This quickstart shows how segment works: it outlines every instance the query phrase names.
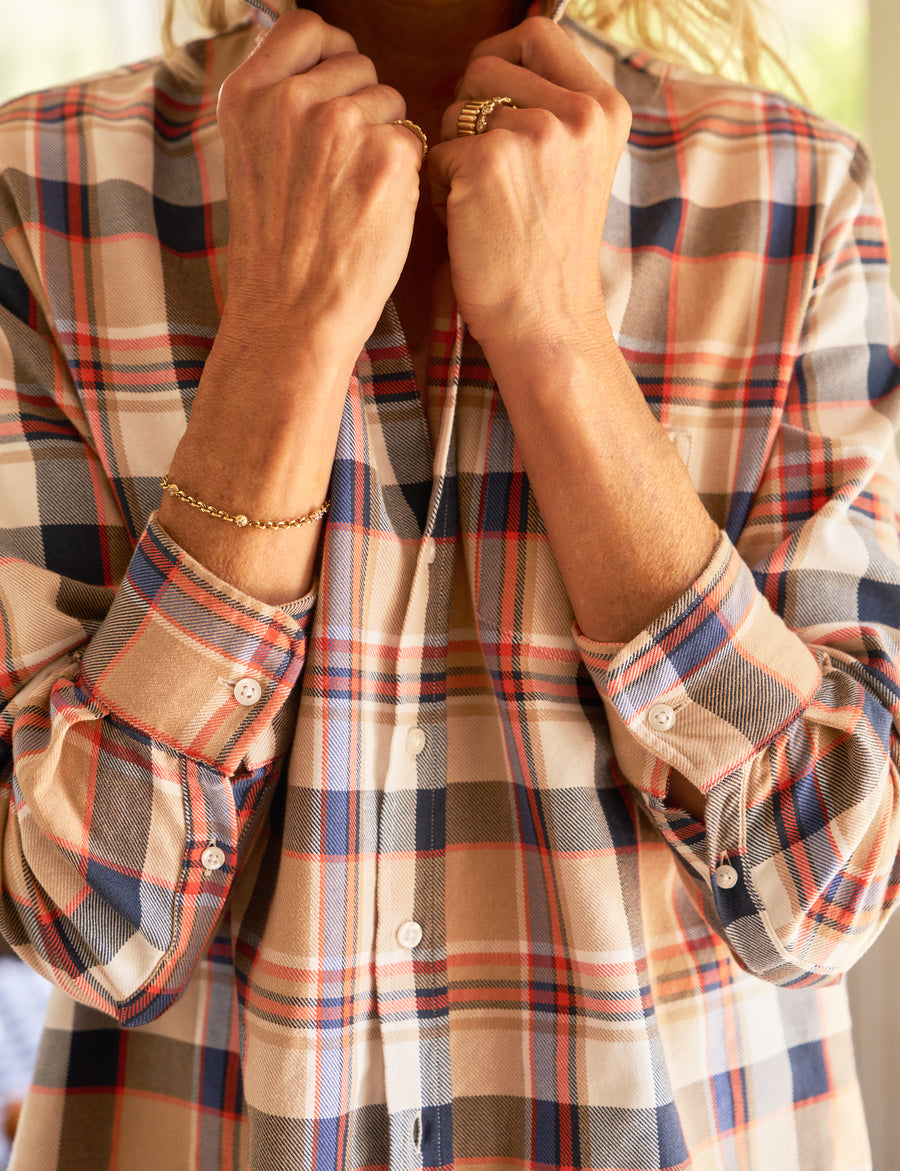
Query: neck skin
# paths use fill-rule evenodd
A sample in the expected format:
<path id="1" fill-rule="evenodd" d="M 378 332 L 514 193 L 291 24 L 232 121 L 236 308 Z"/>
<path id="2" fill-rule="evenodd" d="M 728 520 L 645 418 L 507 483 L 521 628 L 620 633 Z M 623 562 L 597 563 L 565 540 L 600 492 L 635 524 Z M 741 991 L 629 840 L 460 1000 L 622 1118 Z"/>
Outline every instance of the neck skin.
<path id="1" fill-rule="evenodd" d="M 380 82 L 395 87 L 407 101 L 407 115 L 422 126 L 431 141 L 438 141 L 441 113 L 451 101 L 471 53 L 477 43 L 512 26 L 522 14 L 522 0 L 311 0 L 308 5 L 329 23 L 346 30 L 354 37 L 360 52 L 372 59 Z"/>

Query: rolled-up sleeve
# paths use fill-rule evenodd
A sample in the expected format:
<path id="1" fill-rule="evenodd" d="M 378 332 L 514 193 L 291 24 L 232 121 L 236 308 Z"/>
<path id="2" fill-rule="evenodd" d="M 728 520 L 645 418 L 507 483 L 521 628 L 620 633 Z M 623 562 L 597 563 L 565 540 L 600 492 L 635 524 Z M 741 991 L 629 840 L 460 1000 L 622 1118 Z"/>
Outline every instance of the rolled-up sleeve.
<path id="1" fill-rule="evenodd" d="M 744 765 L 803 713 L 821 682 L 821 669 L 815 656 L 771 609 L 725 534 L 699 581 L 650 628 L 625 646 L 592 643 L 579 631 L 576 635 L 585 660 L 599 684 L 606 703 L 617 760 L 630 781 L 650 797 L 665 798 L 670 770 L 680 771 L 704 794 Z"/>
<path id="2" fill-rule="evenodd" d="M 177 997 L 220 916 L 253 831 L 268 804 L 294 730 L 296 682 L 303 667 L 313 595 L 285 608 L 265 607 L 217 580 L 178 548 L 153 521 L 142 536 L 110 610 L 83 649 L 47 665 L 22 687 L 3 712 L 10 737 L 3 751 L 9 796 L 4 837 L 4 928 L 15 947 L 74 996 L 134 1025 L 156 1015 Z"/>
<path id="3" fill-rule="evenodd" d="M 900 555 L 897 529 L 900 374 L 897 361 L 898 317 L 888 282 L 883 228 L 866 158 L 858 151 L 823 216 L 816 278 L 803 322 L 802 340 L 762 475 L 755 483 L 735 485 L 749 505 L 739 530 L 724 533 L 705 571 L 677 602 L 627 645 L 597 644 L 574 631 L 582 658 L 604 702 L 618 768 L 695 881 L 708 915 L 744 968 L 784 985 L 839 978 L 862 953 L 885 924 L 898 890 L 900 726 Z M 669 782 L 675 771 L 707 798 L 705 825 L 669 801 Z"/>
<path id="4" fill-rule="evenodd" d="M 157 1015 L 178 996 L 219 920 L 233 883 L 261 826 L 293 735 L 314 594 L 283 607 L 269 607 L 221 582 L 172 542 L 151 513 L 168 450 L 186 425 L 186 407 L 178 385 L 161 374 L 158 388 L 128 402 L 136 411 L 114 419 L 96 408 L 94 392 L 77 384 L 64 342 L 68 325 L 50 310 L 50 282 L 65 300 L 65 265 L 45 273 L 34 183 L 28 182 L 28 99 L 0 128 L 6 168 L 0 176 L 0 653 L 0 931 L 25 960 L 75 998 L 135 1025 Z M 92 427 L 119 436 L 106 452 Z"/>
<path id="5" fill-rule="evenodd" d="M 283 716 L 303 658 L 304 639 L 312 609 L 312 597 L 284 609 L 266 607 L 217 580 L 172 542 L 153 520 L 142 537 L 107 618 L 86 649 L 77 681 L 90 701 L 149 737 L 229 776 L 258 767 L 282 754 L 294 728 Z"/>

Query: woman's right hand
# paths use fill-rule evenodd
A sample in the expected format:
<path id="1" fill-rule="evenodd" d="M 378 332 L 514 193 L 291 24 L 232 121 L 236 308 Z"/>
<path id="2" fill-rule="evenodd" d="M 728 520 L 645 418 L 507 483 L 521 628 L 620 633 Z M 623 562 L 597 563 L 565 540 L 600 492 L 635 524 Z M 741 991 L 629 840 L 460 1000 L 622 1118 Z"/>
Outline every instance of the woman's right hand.
<path id="1" fill-rule="evenodd" d="M 419 191 L 420 145 L 412 133 L 389 123 L 405 116 L 405 101 L 395 89 L 379 84 L 372 61 L 358 53 L 353 38 L 311 12 L 297 9 L 287 12 L 262 39 L 254 53 L 227 79 L 220 92 L 218 118 L 225 149 L 230 228 L 225 328 L 234 331 L 242 322 L 252 335 L 280 347 L 279 326 L 286 322 L 292 335 L 321 324 L 352 364 L 375 325 L 400 275 L 409 249 Z"/>
<path id="2" fill-rule="evenodd" d="M 169 468 L 169 479 L 193 496 L 228 513 L 263 520 L 296 518 L 316 510 L 327 496 L 342 411 L 353 367 L 400 275 L 409 249 L 419 191 L 420 143 L 407 129 L 389 124 L 405 115 L 405 102 L 395 90 L 379 84 L 371 61 L 357 53 L 353 38 L 307 11 L 292 10 L 279 20 L 250 57 L 230 75 L 219 93 L 219 124 L 223 138 L 230 224 L 226 294 L 221 323 L 197 390 L 187 428 Z M 283 530 L 238 529 L 166 495 L 158 519 L 177 543 L 216 575 L 262 601 L 279 604 L 301 596 L 311 585 L 322 522 Z"/>

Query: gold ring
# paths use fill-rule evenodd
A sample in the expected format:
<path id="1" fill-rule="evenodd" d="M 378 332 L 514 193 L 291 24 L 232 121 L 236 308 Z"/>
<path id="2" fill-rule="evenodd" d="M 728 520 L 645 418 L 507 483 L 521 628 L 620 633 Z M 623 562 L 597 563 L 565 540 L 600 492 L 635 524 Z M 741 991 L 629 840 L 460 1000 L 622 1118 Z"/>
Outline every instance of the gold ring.
<path id="1" fill-rule="evenodd" d="M 428 144 L 426 135 L 419 125 L 407 119 L 400 119 L 392 122 L 391 125 L 400 126 L 410 131 L 416 135 L 421 142 L 422 152 L 422 162 L 423 164 L 428 152 Z"/>
<path id="2" fill-rule="evenodd" d="M 475 100 L 466 102 L 460 112 L 457 122 L 457 136 L 465 136 L 481 134 L 487 130 L 487 122 L 492 112 L 499 106 L 504 105 L 513 109 L 517 108 L 511 98 L 504 96 L 498 96 L 483 100 Z"/>

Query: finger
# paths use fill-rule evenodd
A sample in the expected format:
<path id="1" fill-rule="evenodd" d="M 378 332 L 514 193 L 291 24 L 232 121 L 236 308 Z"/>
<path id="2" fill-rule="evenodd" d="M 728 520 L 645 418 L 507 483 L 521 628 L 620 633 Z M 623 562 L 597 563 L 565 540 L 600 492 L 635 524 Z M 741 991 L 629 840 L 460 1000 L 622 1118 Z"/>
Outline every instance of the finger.
<path id="1" fill-rule="evenodd" d="M 472 147 L 484 149 L 486 144 L 484 139 L 475 140 L 454 138 L 434 145 L 429 151 L 425 167 L 426 174 L 430 185 L 432 201 L 436 211 L 444 217 L 447 202 L 454 180 L 463 168 L 470 167 L 473 162 Z M 478 169 L 478 159 L 474 165 Z"/>
<path id="2" fill-rule="evenodd" d="M 370 59 L 355 52 L 348 52 L 332 56 L 318 63 L 305 73 L 292 76 L 287 80 L 301 82 L 306 94 L 306 103 L 311 104 L 342 96 L 355 94 L 378 85 L 376 70 Z"/>
<path id="3" fill-rule="evenodd" d="M 422 161 L 422 141 L 405 127 L 394 128 L 391 124 L 405 118 L 406 104 L 401 94 L 392 87 L 375 83 L 349 93 L 338 87 L 339 77 L 331 78 L 337 88 L 333 95 L 326 92 L 327 86 L 320 87 L 320 92 L 310 99 L 310 74 L 287 79 L 280 92 L 287 110 L 291 107 L 293 89 L 297 91 L 297 105 L 308 111 L 311 122 L 328 139 L 349 131 L 355 136 L 372 127 L 390 129 L 392 134 L 400 132 L 411 144 L 418 144 L 418 160 Z"/>
<path id="4" fill-rule="evenodd" d="M 392 120 L 391 124 L 394 125 L 412 135 L 419 147 L 419 167 L 423 166 L 427 156 L 429 148 L 426 135 L 422 129 L 415 123 L 409 120 L 401 119 Z"/>
<path id="5" fill-rule="evenodd" d="M 371 124 L 387 124 L 405 117 L 406 111 L 405 101 L 399 92 L 391 87 L 378 84 L 366 86 L 347 95 L 338 94 L 337 97 L 346 96 L 347 101 L 358 107 L 361 121 Z"/>
<path id="6" fill-rule="evenodd" d="M 455 183 L 457 196 L 470 185 L 466 181 L 461 188 L 459 177 L 466 172 L 471 180 L 473 164 L 476 172 L 481 172 L 480 163 L 484 162 L 484 156 L 479 156 L 478 151 L 488 145 L 485 139 L 455 138 L 434 145 L 429 151 L 424 168 L 429 185 L 432 207 L 445 228 L 447 227 L 447 204 Z"/>
<path id="7" fill-rule="evenodd" d="M 460 112 L 468 100 L 482 100 L 499 95 L 508 96 L 518 108 L 540 108 L 551 111 L 564 120 L 573 116 L 576 104 L 583 102 L 585 95 L 559 86 L 523 67 L 500 58 L 484 56 L 471 64 L 465 74 L 459 89 L 458 100 L 449 106 L 442 117 L 441 132 L 442 139 L 446 140 L 457 136 L 457 124 Z M 497 107 L 490 116 L 490 126 L 496 126 L 495 116 L 502 107 Z"/>
<path id="8" fill-rule="evenodd" d="M 512 28 L 479 43 L 475 48 L 470 59 L 470 65 L 481 57 L 498 57 L 521 66 L 561 87 L 591 92 L 598 83 L 602 86 L 606 84 L 578 47 L 559 25 L 545 17 L 533 17 Z"/>
<path id="9" fill-rule="evenodd" d="M 524 124 L 523 115 L 537 111 L 546 112 L 546 107 L 535 106 L 529 107 L 514 102 L 514 105 L 502 104 L 495 106 L 488 116 L 485 129 L 479 133 L 483 134 L 499 129 L 516 130 L 522 128 Z M 459 117 L 467 103 L 457 102 L 447 108 L 442 121 L 442 136 L 446 141 L 452 138 L 471 138 L 471 134 L 460 135 L 458 131 Z M 444 128 L 450 128 L 451 132 L 444 137 Z"/>
<path id="10" fill-rule="evenodd" d="M 539 108 L 550 112 L 574 130 L 585 130 L 595 123 L 597 114 L 610 129 L 614 140 L 623 145 L 631 127 L 631 110 L 623 96 L 586 63 L 588 72 L 581 85 L 562 85 L 523 66 L 499 57 L 485 55 L 473 60 L 465 72 L 458 94 L 460 101 L 450 106 L 442 118 L 441 134 L 444 140 L 457 135 L 457 120 L 463 104 L 469 100 L 481 100 L 500 95 L 508 96 L 519 109 Z M 494 125 L 494 114 L 490 115 L 490 124 Z"/>
<path id="11" fill-rule="evenodd" d="M 265 36 L 252 55 L 239 69 L 249 84 L 270 85 L 293 75 L 307 72 L 320 62 L 340 54 L 352 54 L 357 52 L 356 42 L 349 33 L 326 23 L 316 14 L 306 10 L 293 9 L 284 14 Z"/>

